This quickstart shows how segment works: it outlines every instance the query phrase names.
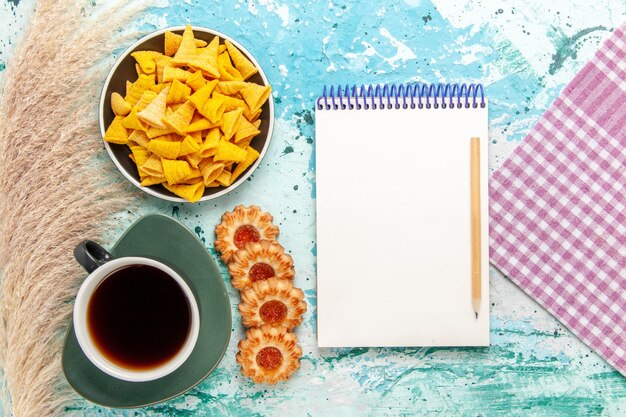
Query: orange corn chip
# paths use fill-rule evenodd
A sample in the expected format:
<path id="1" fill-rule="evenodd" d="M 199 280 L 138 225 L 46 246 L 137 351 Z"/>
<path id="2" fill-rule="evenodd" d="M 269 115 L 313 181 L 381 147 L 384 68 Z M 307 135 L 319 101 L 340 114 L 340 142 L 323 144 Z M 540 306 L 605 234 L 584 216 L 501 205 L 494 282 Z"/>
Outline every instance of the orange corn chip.
<path id="1" fill-rule="evenodd" d="M 195 111 L 194 107 L 189 100 L 187 101 L 179 107 L 175 112 L 170 115 L 166 115 L 163 119 L 164 123 L 182 135 L 184 135 L 184 129 L 189 125 Z"/>
<path id="2" fill-rule="evenodd" d="M 216 179 L 216 180 L 220 185 L 225 186 L 229 186 L 230 184 L 231 172 L 225 169 L 223 169 L 220 174 Z"/>
<path id="3" fill-rule="evenodd" d="M 248 145 L 249 147 L 253 138 L 248 138 L 250 139 L 242 140 L 241 142 L 237 143 L 238 146 L 245 149 Z"/>
<path id="4" fill-rule="evenodd" d="M 210 98 L 213 91 L 219 80 L 214 80 L 209 82 L 198 90 L 192 95 L 191 94 L 190 100 L 195 107 L 199 110 L 202 109 L 207 100 Z"/>
<path id="5" fill-rule="evenodd" d="M 182 103 L 188 100 L 190 96 L 191 92 L 191 88 L 183 83 L 177 79 L 172 82 L 167 99 L 167 104 L 176 103 Z"/>
<path id="6" fill-rule="evenodd" d="M 145 90 L 135 86 L 134 84 L 131 84 L 129 88 L 127 88 L 127 93 L 124 97 L 124 99 L 132 105 L 134 106 L 138 101 L 141 97 L 142 95 Z M 142 75 L 139 76 L 142 77 Z"/>
<path id="7" fill-rule="evenodd" d="M 178 157 L 194 153 L 200 149 L 200 146 L 194 138 L 190 136 L 186 136 L 182 142 L 181 141 Z"/>
<path id="8" fill-rule="evenodd" d="M 134 130 L 129 134 L 128 138 L 130 142 L 131 141 L 146 149 L 147 149 L 148 143 L 149 143 L 149 139 L 145 132 L 141 130 Z"/>
<path id="9" fill-rule="evenodd" d="M 253 148 L 249 146 L 246 149 L 246 156 L 244 160 L 240 162 L 232 172 L 230 179 L 230 183 L 229 185 L 233 183 L 244 171 L 256 161 L 260 155 L 258 151 Z"/>
<path id="10" fill-rule="evenodd" d="M 218 66 L 219 44 L 219 37 L 215 36 L 206 48 L 199 50 L 196 58 L 189 62 L 189 66 L 201 70 L 211 77 L 217 79 L 220 75 Z"/>
<path id="11" fill-rule="evenodd" d="M 214 156 L 217 152 L 217 147 L 210 147 L 204 143 L 203 142 L 200 149 L 196 154 L 202 158 L 205 158 Z"/>
<path id="12" fill-rule="evenodd" d="M 124 118 L 121 116 L 116 116 L 109 127 L 105 133 L 104 140 L 110 143 L 119 144 L 128 144 L 128 133 L 123 123 Z"/>
<path id="13" fill-rule="evenodd" d="M 147 133 L 147 137 L 151 139 L 159 136 L 166 135 L 171 133 L 175 133 L 175 130 L 170 127 L 166 127 L 165 129 L 162 129 L 154 127 L 149 127 L 146 132 Z"/>
<path id="14" fill-rule="evenodd" d="M 167 30 L 164 35 L 164 52 L 166 56 L 173 56 L 176 52 L 179 46 L 182 41 L 182 36 L 173 33 Z"/>
<path id="15" fill-rule="evenodd" d="M 132 110 L 132 105 L 124 100 L 124 99 L 118 92 L 113 92 L 111 95 L 111 106 L 113 113 L 117 116 L 125 116 Z"/>
<path id="16" fill-rule="evenodd" d="M 265 102 L 268 98 L 271 92 L 270 86 L 263 86 L 253 83 L 249 83 L 247 87 L 241 90 L 240 93 L 243 98 L 250 108 L 250 112 L 253 113 L 260 109 Z"/>
<path id="17" fill-rule="evenodd" d="M 206 84 L 206 80 L 203 76 L 201 71 L 196 71 L 187 79 L 186 84 L 190 87 L 195 91 L 199 90 L 201 88 Z"/>
<path id="18" fill-rule="evenodd" d="M 167 31 L 166 31 L 164 36 L 165 40 L 164 45 L 165 55 L 170 56 L 174 55 L 177 51 L 183 39 L 183 36 Z M 195 47 L 203 47 L 207 45 L 206 41 L 199 39 L 195 39 Z"/>
<path id="19" fill-rule="evenodd" d="M 172 185 L 164 183 L 163 182 L 163 186 L 171 192 L 187 200 L 192 203 L 197 201 L 203 196 L 205 187 L 203 181 L 198 181 L 193 184 L 182 184 Z"/>
<path id="20" fill-rule="evenodd" d="M 167 87 L 160 92 L 154 100 L 152 100 L 148 106 L 137 114 L 137 117 L 151 126 L 161 129 L 165 129 L 166 127 L 162 120 L 165 115 L 166 105 L 166 98 L 168 97 L 169 87 Z"/>
<path id="21" fill-rule="evenodd" d="M 184 178 L 188 177 L 191 172 L 191 169 L 187 161 L 174 160 L 162 158 L 161 161 L 163 167 L 163 171 L 167 182 L 171 185 L 176 184 L 183 180 Z"/>
<path id="22" fill-rule="evenodd" d="M 157 97 L 157 93 L 151 90 L 146 90 L 142 95 L 138 102 L 137 102 L 133 108 L 137 113 L 142 111 L 143 110 Z"/>
<path id="23" fill-rule="evenodd" d="M 129 154 L 128 156 L 130 160 L 134 162 L 137 167 L 137 169 L 140 179 L 140 181 L 147 176 L 148 176 L 141 168 L 141 167 L 137 165 L 136 159 L 134 155 L 133 154 Z"/>
<path id="24" fill-rule="evenodd" d="M 137 166 L 137 170 L 141 181 L 142 180 L 144 179 L 144 178 L 149 176 L 142 168 L 141 166 Z M 131 160 L 132 158 L 134 162 L 134 156 L 133 158 L 130 154 Z"/>
<path id="25" fill-rule="evenodd" d="M 246 105 L 245 101 L 237 98 L 221 94 L 215 91 L 212 95 L 213 98 L 223 98 L 225 101 L 225 111 L 230 111 L 235 110 L 239 108 L 244 108 L 245 110 Z"/>
<path id="26" fill-rule="evenodd" d="M 165 181 L 165 177 L 163 176 L 145 176 L 141 181 L 140 185 L 143 186 L 149 186 L 153 185 L 160 184 L 164 181 Z"/>
<path id="27" fill-rule="evenodd" d="M 203 157 L 197 153 L 191 153 L 193 154 L 186 155 L 185 158 L 187 160 L 191 167 L 196 168 L 198 168 L 199 163 L 203 160 Z"/>
<path id="28" fill-rule="evenodd" d="M 213 123 L 204 117 L 192 123 L 183 130 L 187 133 L 201 131 L 220 126 L 219 120 L 217 123 Z"/>
<path id="29" fill-rule="evenodd" d="M 232 64 L 229 56 L 226 51 L 218 56 L 218 68 L 220 75 L 220 80 L 226 80 L 224 81 L 235 80 L 243 80 L 242 76 L 239 72 Z"/>
<path id="30" fill-rule="evenodd" d="M 168 141 L 166 140 L 152 139 L 148 145 L 148 150 L 153 153 L 163 158 L 171 159 L 175 159 L 178 155 L 181 147 L 181 143 L 177 141 Z"/>
<path id="31" fill-rule="evenodd" d="M 198 55 L 196 48 L 194 36 L 191 25 L 187 24 L 182 36 L 182 40 L 174 56 L 173 64 L 182 65 L 188 65 L 190 61 L 194 61 Z"/>
<path id="32" fill-rule="evenodd" d="M 221 173 L 224 168 L 224 163 L 220 162 L 214 162 L 212 158 L 206 158 L 200 162 L 199 166 L 205 185 L 208 185 L 215 181 Z"/>
<path id="33" fill-rule="evenodd" d="M 243 114 L 246 119 L 252 123 L 256 122 L 261 114 L 262 112 L 262 108 L 257 109 L 254 113 L 250 113 L 249 107 L 246 106 L 246 110 L 245 108 Z"/>
<path id="34" fill-rule="evenodd" d="M 200 148 L 197 153 L 204 158 L 215 155 L 218 146 L 220 142 L 221 135 L 219 129 L 211 129 L 208 133 Z"/>
<path id="35" fill-rule="evenodd" d="M 182 81 L 186 81 L 191 75 L 191 73 L 180 68 L 171 67 L 166 65 L 163 70 L 163 82 L 168 82 L 172 81 L 176 79 Z"/>
<path id="36" fill-rule="evenodd" d="M 149 151 L 144 148 L 140 146 L 131 146 L 130 148 L 132 152 L 132 154 L 134 161 L 137 165 L 143 165 L 148 159 L 150 155 Z"/>
<path id="37" fill-rule="evenodd" d="M 234 95 L 244 88 L 249 84 L 244 81 L 220 81 L 215 88 L 215 91 L 225 95 L 230 95 L 230 96 Z"/>
<path id="38" fill-rule="evenodd" d="M 242 117 L 239 124 L 238 128 L 235 134 L 234 142 L 237 143 L 250 139 L 259 134 L 260 132 L 255 125 L 249 122 L 244 118 Z"/>
<path id="39" fill-rule="evenodd" d="M 127 88 L 127 93 L 124 99 L 132 105 L 135 105 L 143 95 L 144 91 L 151 89 L 155 85 L 155 81 L 153 76 L 143 74 L 138 76 L 138 79 Z"/>
<path id="40" fill-rule="evenodd" d="M 129 95 L 132 87 L 133 83 L 127 80 L 126 82 L 125 95 Z"/>
<path id="41" fill-rule="evenodd" d="M 219 50 L 218 48 L 219 54 L 222 54 L 225 50 L 226 52 L 227 48 L 225 44 L 221 44 L 220 46 L 219 44 Z"/>
<path id="42" fill-rule="evenodd" d="M 221 139 L 217 147 L 217 151 L 214 157 L 214 161 L 230 161 L 239 162 L 244 160 L 247 154 L 245 150 L 236 145 Z"/>
<path id="43" fill-rule="evenodd" d="M 207 144 L 207 147 L 218 147 L 221 136 L 220 131 L 218 128 L 214 128 L 209 130 L 205 139 L 205 143 Z"/>
<path id="44" fill-rule="evenodd" d="M 181 107 L 183 103 L 173 103 L 175 104 L 168 105 L 168 109 L 173 113 Z"/>
<path id="45" fill-rule="evenodd" d="M 158 94 L 159 93 L 164 89 L 167 87 L 169 87 L 169 83 L 165 84 L 156 84 L 150 89 L 153 91 Z"/>
<path id="46" fill-rule="evenodd" d="M 122 121 L 123 125 L 128 129 L 133 129 L 146 130 L 146 126 L 143 123 L 137 116 L 137 111 L 134 107 L 133 109 Z"/>
<path id="47" fill-rule="evenodd" d="M 221 119 L 225 109 L 225 100 L 222 98 L 212 98 L 207 100 L 199 112 L 204 116 L 210 121 L 214 123 Z"/>
<path id="48" fill-rule="evenodd" d="M 190 136 L 195 140 L 198 145 L 201 145 L 203 140 L 202 138 L 203 132 L 201 131 L 197 131 L 195 132 L 189 132 L 189 136 Z"/>
<path id="49" fill-rule="evenodd" d="M 244 80 L 248 78 L 254 74 L 258 72 L 258 70 L 250 60 L 237 48 L 233 44 L 227 40 L 224 41 L 231 59 L 235 67 L 240 73 Z"/>
<path id="50" fill-rule="evenodd" d="M 200 146 L 200 149 L 197 154 L 203 158 L 207 158 L 211 156 L 215 156 L 217 152 L 217 146 L 211 147 L 206 146 L 204 143 Z"/>
<path id="51" fill-rule="evenodd" d="M 185 128 L 185 132 L 201 143 L 202 141 L 202 137 L 207 135 L 205 131 L 210 128 L 205 126 L 215 127 L 207 118 L 200 114 L 201 113 L 195 112 L 190 124 Z M 219 124 L 221 122 L 215 124 Z"/>
<path id="52" fill-rule="evenodd" d="M 163 135 L 153 138 L 156 140 L 161 140 L 173 142 L 181 142 L 183 138 L 184 137 L 182 137 L 176 133 L 171 133 Z"/>
<path id="53" fill-rule="evenodd" d="M 139 167 L 143 170 L 148 176 L 160 177 L 164 177 L 164 173 L 161 158 L 156 155 L 152 154 L 144 164 Z"/>
<path id="54" fill-rule="evenodd" d="M 201 120 L 205 118 L 202 115 L 197 112 L 195 112 L 190 123 L 191 124 Z"/>
<path id="55" fill-rule="evenodd" d="M 153 51 L 137 51 L 130 54 L 136 60 L 138 65 L 140 66 L 143 73 L 148 74 L 153 74 L 156 69 L 156 63 L 154 58 L 157 53 Z"/>
<path id="56" fill-rule="evenodd" d="M 229 141 L 233 136 L 239 127 L 240 121 L 242 118 L 241 116 L 243 109 L 239 108 L 239 109 L 228 112 L 224 112 L 222 118 L 223 123 L 221 129 L 224 134 L 225 140 Z"/>
<path id="57" fill-rule="evenodd" d="M 204 178 L 202 176 L 202 172 L 197 168 L 191 167 L 190 170 L 190 174 L 183 180 L 181 181 L 187 184 L 192 184 L 198 181 L 196 181 L 196 180 Z"/>
<path id="58" fill-rule="evenodd" d="M 203 141 L 202 134 L 204 132 L 200 131 L 195 131 L 197 132 L 190 132 L 188 135 L 192 137 L 196 143 L 200 146 L 201 145 Z"/>
<path id="59" fill-rule="evenodd" d="M 173 66 L 173 58 L 164 55 L 160 55 L 155 57 L 157 80 L 158 83 L 163 83 L 163 78 L 164 68 Z"/>

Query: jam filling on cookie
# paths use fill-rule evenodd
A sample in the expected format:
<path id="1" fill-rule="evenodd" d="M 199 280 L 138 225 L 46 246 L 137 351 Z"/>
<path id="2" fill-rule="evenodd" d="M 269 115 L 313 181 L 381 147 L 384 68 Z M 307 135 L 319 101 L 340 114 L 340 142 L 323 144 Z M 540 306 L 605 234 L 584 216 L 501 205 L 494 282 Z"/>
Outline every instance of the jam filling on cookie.
<path id="1" fill-rule="evenodd" d="M 282 352 L 281 354 L 280 350 L 274 347 L 265 347 L 258 352 L 256 357 L 256 361 L 259 366 L 267 370 L 273 370 L 279 368 L 282 363 L 283 359 Z"/>
<path id="2" fill-rule="evenodd" d="M 260 309 L 259 314 L 261 318 L 265 323 L 272 324 L 278 324 L 282 322 L 286 318 L 288 310 L 286 305 L 282 302 L 277 300 L 270 300 L 262 305 Z"/>
<path id="3" fill-rule="evenodd" d="M 252 282 L 262 281 L 275 276 L 276 275 L 273 267 L 265 263 L 255 263 L 250 269 L 249 273 L 249 277 Z"/>
<path id="4" fill-rule="evenodd" d="M 260 235 L 258 231 L 254 226 L 248 225 L 241 225 L 235 232 L 233 237 L 233 241 L 235 245 L 238 249 L 242 249 L 246 243 L 253 242 L 258 242 L 260 239 Z"/>

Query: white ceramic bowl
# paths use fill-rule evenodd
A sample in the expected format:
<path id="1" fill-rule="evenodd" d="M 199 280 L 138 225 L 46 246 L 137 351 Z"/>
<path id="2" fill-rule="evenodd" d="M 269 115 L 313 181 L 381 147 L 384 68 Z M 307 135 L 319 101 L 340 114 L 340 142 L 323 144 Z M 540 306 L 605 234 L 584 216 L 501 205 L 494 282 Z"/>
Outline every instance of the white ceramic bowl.
<path id="1" fill-rule="evenodd" d="M 117 92 L 124 96 L 126 81 L 135 81 L 137 77 L 135 66 L 135 59 L 129 55 L 138 50 L 148 50 L 163 51 L 164 45 L 164 34 L 167 30 L 181 35 L 186 27 L 179 26 L 164 29 L 154 32 L 142 38 L 136 42 L 120 55 L 107 76 L 103 88 L 99 106 L 99 118 L 100 130 L 103 137 L 114 116 L 110 104 L 111 92 Z M 250 145 L 260 153 L 259 157 L 251 166 L 246 169 L 234 183 L 227 187 L 206 188 L 203 196 L 199 201 L 205 201 L 219 197 L 233 190 L 243 183 L 254 171 L 259 165 L 266 153 L 272 136 L 274 121 L 274 105 L 272 95 L 262 107 L 260 133 L 252 141 Z M 186 202 L 188 201 L 175 195 L 160 185 L 156 185 L 147 187 L 141 186 L 137 168 L 128 156 L 130 152 L 126 145 L 111 144 L 104 141 L 105 148 L 115 165 L 126 178 L 134 185 L 149 194 L 165 200 L 177 202 Z M 209 42 L 216 36 L 228 40 L 240 50 L 258 69 L 258 73 L 250 77 L 247 81 L 255 82 L 262 85 L 270 84 L 256 59 L 241 45 L 229 36 L 217 31 L 200 27 L 193 27 L 195 37 Z"/>

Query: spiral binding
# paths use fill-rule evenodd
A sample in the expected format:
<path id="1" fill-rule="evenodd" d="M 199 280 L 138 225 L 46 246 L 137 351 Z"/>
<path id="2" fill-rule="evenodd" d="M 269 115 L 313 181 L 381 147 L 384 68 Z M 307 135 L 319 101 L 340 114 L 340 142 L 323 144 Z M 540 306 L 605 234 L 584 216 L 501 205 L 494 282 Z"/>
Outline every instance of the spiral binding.
<path id="1" fill-rule="evenodd" d="M 324 86 L 322 95 L 316 101 L 317 110 L 334 110 L 375 109 L 440 108 L 482 108 L 486 106 L 484 91 L 482 84 L 441 84 L 410 83 L 406 84 L 363 85 L 359 88 L 355 85 L 338 85 Z"/>

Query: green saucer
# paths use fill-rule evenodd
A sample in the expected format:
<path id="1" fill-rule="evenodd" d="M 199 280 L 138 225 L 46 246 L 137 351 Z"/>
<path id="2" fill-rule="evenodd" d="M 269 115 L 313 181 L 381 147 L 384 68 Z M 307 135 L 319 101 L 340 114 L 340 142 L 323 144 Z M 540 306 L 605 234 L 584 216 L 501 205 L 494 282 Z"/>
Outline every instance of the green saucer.
<path id="1" fill-rule="evenodd" d="M 231 333 L 231 311 L 229 297 L 219 270 L 203 245 L 189 229 L 169 217 L 157 214 L 143 217 L 131 226 L 110 251 L 115 257 L 136 256 L 152 258 L 172 267 L 185 279 L 196 296 L 200 314 L 200 327 L 198 341 L 188 360 L 171 374 L 157 380 L 146 382 L 130 382 L 119 380 L 104 373 L 94 366 L 82 352 L 75 335 L 73 325 L 68 330 L 62 357 L 64 373 L 70 385 L 83 397 L 95 403 L 110 407 L 123 408 L 141 407 L 164 401 L 186 392 L 207 377 L 222 359 L 228 345 Z"/>

